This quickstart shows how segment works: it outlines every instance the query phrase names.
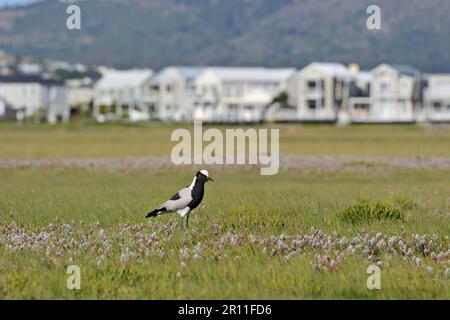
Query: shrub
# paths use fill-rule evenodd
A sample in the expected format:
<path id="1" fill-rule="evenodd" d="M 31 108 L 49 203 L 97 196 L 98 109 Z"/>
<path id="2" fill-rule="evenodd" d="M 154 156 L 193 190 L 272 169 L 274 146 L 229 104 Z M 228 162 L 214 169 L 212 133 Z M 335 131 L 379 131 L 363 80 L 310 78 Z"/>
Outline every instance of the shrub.
<path id="1" fill-rule="evenodd" d="M 394 200 L 395 204 L 402 210 L 409 211 L 413 209 L 417 206 L 415 202 L 409 199 L 404 198 L 400 197 L 395 197 Z"/>
<path id="2" fill-rule="evenodd" d="M 401 210 L 383 202 L 379 201 L 374 202 L 366 200 L 362 200 L 354 205 L 352 205 L 346 208 L 339 213 L 339 217 L 342 221 L 354 223 L 369 221 L 391 220 L 398 221 L 404 219 L 404 215 Z"/>

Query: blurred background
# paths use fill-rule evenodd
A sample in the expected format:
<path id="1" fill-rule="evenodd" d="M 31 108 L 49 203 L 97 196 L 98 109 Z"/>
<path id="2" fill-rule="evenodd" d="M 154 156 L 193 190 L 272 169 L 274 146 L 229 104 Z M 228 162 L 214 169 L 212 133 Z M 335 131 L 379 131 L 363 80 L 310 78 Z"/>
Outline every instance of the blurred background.
<path id="1" fill-rule="evenodd" d="M 65 122 L 81 120 L 95 122 L 146 122 L 150 121 L 187 122 L 194 120 L 218 123 L 298 122 L 355 123 L 389 123 L 446 122 L 450 120 L 450 25 L 448 21 L 450 2 L 443 0 L 422 1 L 418 0 L 381 1 L 339 0 L 224 1 L 168 0 L 94 0 L 90 1 L 22 0 L 2 0 L 0 11 L 0 118 L 21 122 Z M 375 12 L 368 10 L 370 5 L 378 5 L 380 29 L 372 30 L 367 27 L 367 21 Z M 67 26 L 68 19 L 79 19 L 80 29 L 70 30 Z M 80 9 L 78 13 L 65 11 L 74 3 Z"/>

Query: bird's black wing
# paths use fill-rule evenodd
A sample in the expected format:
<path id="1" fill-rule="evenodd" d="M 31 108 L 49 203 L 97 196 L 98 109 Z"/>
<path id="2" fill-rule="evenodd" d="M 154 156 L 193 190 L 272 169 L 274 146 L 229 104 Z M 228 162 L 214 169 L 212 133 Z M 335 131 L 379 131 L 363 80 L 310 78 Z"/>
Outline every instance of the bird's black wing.
<path id="1" fill-rule="evenodd" d="M 181 197 L 178 191 L 173 197 L 172 195 L 172 198 L 169 199 L 173 201 L 180 199 Z"/>

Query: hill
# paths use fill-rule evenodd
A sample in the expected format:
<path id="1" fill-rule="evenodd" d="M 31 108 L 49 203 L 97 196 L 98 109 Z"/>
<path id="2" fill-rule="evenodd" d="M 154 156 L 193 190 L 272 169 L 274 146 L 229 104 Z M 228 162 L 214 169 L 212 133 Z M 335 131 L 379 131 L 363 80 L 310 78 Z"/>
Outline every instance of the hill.
<path id="1" fill-rule="evenodd" d="M 155 68 L 170 64 L 215 65 L 245 65 L 290 66 L 300 67 L 311 61 L 323 61 L 358 62 L 367 69 L 381 62 L 411 64 L 425 71 L 450 71 L 450 25 L 447 20 L 450 13 L 450 1 L 444 0 L 380 0 L 376 1 L 362 0 L 226 0 L 100 0 L 79 2 L 82 10 L 82 31 L 68 31 L 65 26 L 67 5 L 54 0 L 48 0 L 26 7 L 0 10 L 0 48 L 14 53 L 93 64 L 109 64 L 117 67 L 148 66 Z M 382 9 L 382 31 L 371 31 L 366 28 L 367 6 L 374 3 L 379 4 Z"/>

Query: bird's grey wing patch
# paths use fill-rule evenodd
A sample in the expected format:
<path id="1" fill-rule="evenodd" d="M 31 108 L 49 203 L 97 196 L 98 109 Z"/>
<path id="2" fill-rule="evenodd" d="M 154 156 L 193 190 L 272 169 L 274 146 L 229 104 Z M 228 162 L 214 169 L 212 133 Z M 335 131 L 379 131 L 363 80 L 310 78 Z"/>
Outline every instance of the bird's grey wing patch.
<path id="1" fill-rule="evenodd" d="M 192 200 L 191 191 L 189 188 L 185 188 L 181 190 L 169 200 L 160 206 L 160 208 L 166 208 L 168 212 L 169 211 L 176 211 L 182 209 L 184 209 Z"/>

